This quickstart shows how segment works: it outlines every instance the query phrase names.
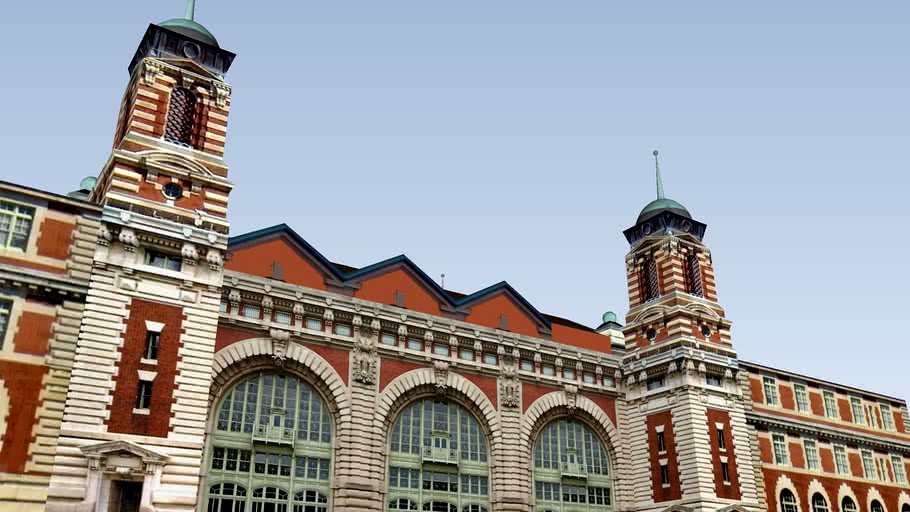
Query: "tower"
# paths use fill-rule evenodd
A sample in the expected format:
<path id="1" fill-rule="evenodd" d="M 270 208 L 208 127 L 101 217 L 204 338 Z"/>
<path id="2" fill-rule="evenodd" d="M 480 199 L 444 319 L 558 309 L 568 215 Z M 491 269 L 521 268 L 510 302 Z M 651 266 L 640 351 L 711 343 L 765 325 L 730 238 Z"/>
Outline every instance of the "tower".
<path id="1" fill-rule="evenodd" d="M 102 208 L 102 223 L 97 241 L 86 304 L 73 361 L 73 375 L 63 413 L 60 436 L 48 494 L 48 510 L 193 510 L 196 504 L 221 288 L 223 256 L 228 238 L 227 204 L 231 186 L 223 156 L 231 90 L 224 77 L 235 55 L 221 48 L 212 33 L 194 20 L 194 0 L 189 0 L 184 17 L 149 25 L 128 68 L 130 78 L 123 98 L 112 151 L 89 197 Z"/>
<path id="2" fill-rule="evenodd" d="M 632 474 L 635 497 L 642 510 L 660 510 L 677 505 L 699 510 L 713 510 L 729 506 L 757 508 L 755 479 L 751 469 L 751 444 L 745 417 L 745 407 L 736 355 L 731 342 L 730 323 L 718 302 L 710 252 L 704 242 L 706 225 L 695 219 L 681 203 L 666 197 L 655 150 L 657 197 L 643 208 L 634 225 L 623 232 L 631 247 L 626 259 L 630 309 L 623 329 L 626 346 L 624 369 L 627 402 L 625 424 L 631 453 L 647 458 L 650 464 L 637 464 Z"/>

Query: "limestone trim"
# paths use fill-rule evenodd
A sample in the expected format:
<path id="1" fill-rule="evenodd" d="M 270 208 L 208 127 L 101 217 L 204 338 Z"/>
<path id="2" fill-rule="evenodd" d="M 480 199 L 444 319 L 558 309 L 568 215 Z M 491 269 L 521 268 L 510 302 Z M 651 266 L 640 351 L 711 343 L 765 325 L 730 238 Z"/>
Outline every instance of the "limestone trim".
<path id="1" fill-rule="evenodd" d="M 870 487 L 867 492 L 866 499 L 866 506 L 865 510 L 872 511 L 872 502 L 877 500 L 881 505 L 883 512 L 889 512 L 888 504 L 882 496 L 876 487 Z"/>
<path id="2" fill-rule="evenodd" d="M 829 510 L 833 510 L 834 507 L 830 498 L 822 483 L 817 479 L 812 479 L 807 487 L 807 491 L 806 497 L 809 510 L 813 510 L 812 504 L 813 496 L 817 493 L 823 497 L 828 505 Z M 838 502 L 837 507 L 839 508 L 840 504 Z"/>
<path id="3" fill-rule="evenodd" d="M 902 512 L 904 509 L 904 507 L 910 507 L 910 495 L 905 491 L 901 491 L 898 497 L 897 503 L 897 507 L 896 512 Z"/>
<path id="4" fill-rule="evenodd" d="M 794 483 L 787 475 L 781 475 L 775 484 L 774 497 L 773 497 L 777 506 L 777 510 L 783 510 L 780 499 L 781 492 L 786 489 L 790 491 L 793 495 L 795 497 L 797 512 L 801 512 L 802 509 L 800 496 Z"/>
<path id="5" fill-rule="evenodd" d="M 843 511 L 842 505 L 844 498 L 849 497 L 853 502 L 857 508 L 861 502 L 857 497 L 855 493 L 848 483 L 844 482 L 838 487 L 837 502 L 837 509 Z"/>

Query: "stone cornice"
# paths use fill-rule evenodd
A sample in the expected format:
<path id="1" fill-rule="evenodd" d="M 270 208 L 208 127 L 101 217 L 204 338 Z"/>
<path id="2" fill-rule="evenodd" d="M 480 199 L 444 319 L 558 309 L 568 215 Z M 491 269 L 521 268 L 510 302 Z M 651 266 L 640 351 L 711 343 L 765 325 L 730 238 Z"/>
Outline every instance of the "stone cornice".
<path id="1" fill-rule="evenodd" d="M 33 269 L 28 269 L 14 265 L 0 263 L 0 284 L 7 284 L 12 287 L 29 289 L 58 294 L 64 296 L 69 295 L 80 300 L 84 299 L 88 289 L 88 282 L 60 274 L 55 274 Z"/>
<path id="2" fill-rule="evenodd" d="M 842 442 L 859 444 L 881 449 L 891 452 L 897 452 L 910 455 L 910 441 L 906 442 L 874 436 L 873 434 L 852 431 L 818 423 L 782 417 L 771 414 L 750 411 L 746 413 L 748 424 L 759 425 L 772 429 L 784 430 L 790 432 L 794 432 Z"/>

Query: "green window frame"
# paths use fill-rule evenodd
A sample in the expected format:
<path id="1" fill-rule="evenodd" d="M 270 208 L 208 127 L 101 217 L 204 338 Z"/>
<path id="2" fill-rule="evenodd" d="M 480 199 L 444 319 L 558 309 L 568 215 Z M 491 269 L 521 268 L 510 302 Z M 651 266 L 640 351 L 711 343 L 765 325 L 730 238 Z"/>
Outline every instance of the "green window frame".
<path id="1" fill-rule="evenodd" d="M 0 200 L 0 248 L 11 248 L 26 251 L 35 214 L 34 208 L 3 200 Z"/>
<path id="2" fill-rule="evenodd" d="M 575 510 L 580 506 L 591 512 L 612 510 L 612 483 L 609 458 L 604 444 L 588 426 L 583 423 L 563 418 L 552 421 L 543 428 L 537 438 L 534 448 L 534 475 L 537 510 L 566 511 Z"/>

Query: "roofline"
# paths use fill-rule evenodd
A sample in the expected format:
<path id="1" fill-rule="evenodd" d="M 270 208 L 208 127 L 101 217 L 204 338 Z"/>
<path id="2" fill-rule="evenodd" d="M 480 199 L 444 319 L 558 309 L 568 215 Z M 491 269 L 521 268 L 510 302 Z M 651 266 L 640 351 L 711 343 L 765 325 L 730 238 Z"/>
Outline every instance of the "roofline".
<path id="1" fill-rule="evenodd" d="M 874 396 L 892 401 L 901 403 L 906 405 L 906 399 L 904 399 L 855 387 L 804 375 L 793 371 L 776 368 L 758 363 L 743 360 L 739 360 L 739 365 L 747 367 L 752 367 L 757 369 L 766 370 L 813 382 L 829 387 L 853 391 L 859 394 Z"/>
<path id="2" fill-rule="evenodd" d="M 501 281 L 497 283 L 463 297 L 456 302 L 457 306 L 461 306 L 501 290 L 509 291 L 519 302 L 524 307 L 529 310 L 536 319 L 549 329 L 553 329 L 550 321 L 506 281 Z"/>
<path id="3" fill-rule="evenodd" d="M 229 250 L 234 246 L 253 240 L 275 234 L 285 234 L 291 237 L 294 241 L 302 246 L 316 258 L 320 264 L 324 265 L 333 275 L 337 280 L 343 280 L 343 274 L 326 258 L 310 244 L 285 223 L 282 223 L 254 231 L 231 237 L 229 237 L 227 244 Z"/>
<path id="4" fill-rule="evenodd" d="M 404 254 L 400 254 L 391 258 L 374 263 L 343 275 L 343 279 L 347 281 L 358 278 L 376 271 L 398 264 L 403 264 L 415 272 L 421 279 L 425 283 L 438 295 L 442 298 L 451 306 L 455 306 L 457 304 L 448 293 L 431 278 L 418 266 Z"/>
<path id="5" fill-rule="evenodd" d="M 104 209 L 100 205 L 84 200 L 27 186 L 17 184 L 6 181 L 0 180 L 0 188 L 7 188 L 20 191 L 20 193 L 35 195 L 47 200 L 63 203 L 83 209 L 94 211 L 99 213 Z"/>

